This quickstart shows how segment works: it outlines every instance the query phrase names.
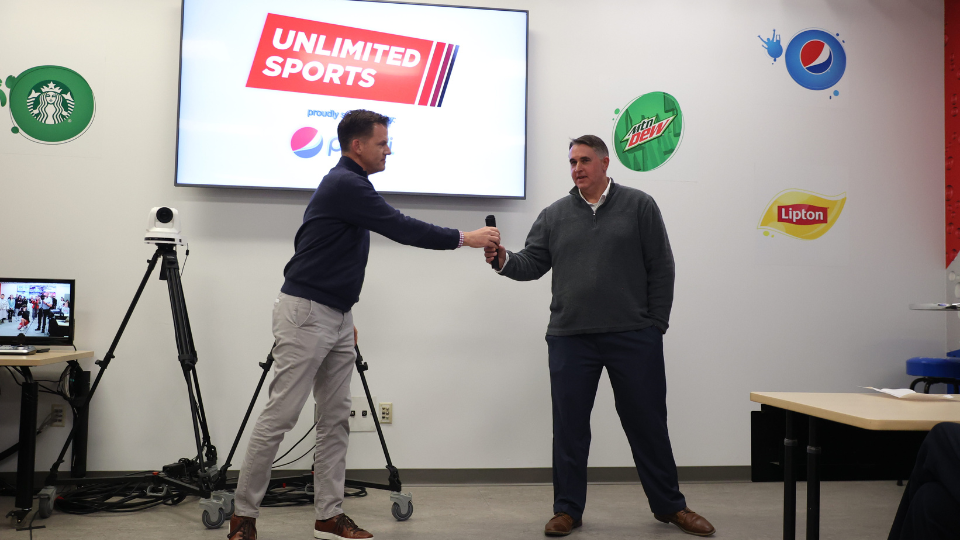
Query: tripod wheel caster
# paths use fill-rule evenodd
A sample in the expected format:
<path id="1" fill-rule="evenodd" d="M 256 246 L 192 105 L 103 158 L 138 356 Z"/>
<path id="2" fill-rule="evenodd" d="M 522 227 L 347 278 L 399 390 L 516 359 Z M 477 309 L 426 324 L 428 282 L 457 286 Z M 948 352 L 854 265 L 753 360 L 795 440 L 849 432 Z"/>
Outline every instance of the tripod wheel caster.
<path id="1" fill-rule="evenodd" d="M 392 505 L 391 511 L 394 518 L 399 521 L 405 521 L 411 517 L 414 509 L 411 501 L 407 503 L 407 513 L 402 513 L 399 503 L 394 502 Z"/>
<path id="2" fill-rule="evenodd" d="M 53 514 L 54 508 L 54 504 L 56 497 L 56 488 L 53 486 L 45 486 L 40 492 L 38 498 L 38 516 L 43 519 L 49 518 Z"/>
<path id="3" fill-rule="evenodd" d="M 225 520 L 225 514 L 223 509 L 217 509 L 217 518 L 212 518 L 208 510 L 204 510 L 202 514 L 201 519 L 203 523 L 207 528 L 212 529 L 216 529 L 221 527 Z"/>

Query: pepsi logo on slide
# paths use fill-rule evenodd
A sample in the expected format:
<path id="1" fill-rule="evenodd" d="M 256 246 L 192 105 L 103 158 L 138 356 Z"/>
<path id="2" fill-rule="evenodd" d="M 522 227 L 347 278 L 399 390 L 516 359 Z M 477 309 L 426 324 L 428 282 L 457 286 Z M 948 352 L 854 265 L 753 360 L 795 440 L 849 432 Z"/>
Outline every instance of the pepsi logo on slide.
<path id="1" fill-rule="evenodd" d="M 291 138 L 290 145 L 295 155 L 302 158 L 311 158 L 317 155 L 323 149 L 323 138 L 317 129 L 310 127 L 305 127 L 296 131 Z"/>

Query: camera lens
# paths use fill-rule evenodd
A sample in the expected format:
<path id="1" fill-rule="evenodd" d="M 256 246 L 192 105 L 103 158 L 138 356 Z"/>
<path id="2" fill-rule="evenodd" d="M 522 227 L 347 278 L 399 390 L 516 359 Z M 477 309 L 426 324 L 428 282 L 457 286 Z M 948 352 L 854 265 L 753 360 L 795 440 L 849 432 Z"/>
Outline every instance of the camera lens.
<path id="1" fill-rule="evenodd" d="M 162 207 L 157 210 L 156 215 L 157 220 L 162 223 L 169 223 L 173 218 L 173 213 L 171 209 L 167 207 Z"/>

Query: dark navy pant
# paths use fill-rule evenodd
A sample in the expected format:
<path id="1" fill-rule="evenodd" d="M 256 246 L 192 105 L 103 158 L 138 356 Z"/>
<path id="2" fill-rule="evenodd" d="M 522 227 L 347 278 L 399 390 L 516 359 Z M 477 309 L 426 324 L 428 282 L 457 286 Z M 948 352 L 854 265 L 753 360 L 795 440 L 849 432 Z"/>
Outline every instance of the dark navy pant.
<path id="1" fill-rule="evenodd" d="M 960 425 L 951 423 L 940 423 L 933 428 L 922 443 L 915 465 L 904 493 L 889 536 L 889 540 L 943 540 L 960 538 Z"/>
<path id="2" fill-rule="evenodd" d="M 661 331 L 654 326 L 638 331 L 567 336 L 547 336 L 553 410 L 553 454 L 554 512 L 565 512 L 576 520 L 581 519 L 586 501 L 588 456 L 591 439 L 590 418 L 602 370 L 606 368 L 611 382 L 618 414 L 630 445 L 639 476 L 651 509 L 656 514 L 670 514 L 685 509 L 686 502 L 678 487 L 678 476 L 667 429 L 666 384 Z"/>

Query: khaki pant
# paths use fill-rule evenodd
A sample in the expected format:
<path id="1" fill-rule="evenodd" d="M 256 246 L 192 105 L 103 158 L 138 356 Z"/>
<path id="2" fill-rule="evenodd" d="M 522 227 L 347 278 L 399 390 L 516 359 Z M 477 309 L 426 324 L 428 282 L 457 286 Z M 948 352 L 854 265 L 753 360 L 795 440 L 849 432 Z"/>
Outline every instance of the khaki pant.
<path id="1" fill-rule="evenodd" d="M 252 432 L 242 466 L 235 497 L 236 515 L 256 518 L 271 476 L 271 467 L 285 433 L 295 426 L 312 389 L 318 408 L 319 421 L 317 426 L 314 477 L 316 519 L 327 519 L 341 514 L 345 479 L 345 466 L 349 431 L 348 420 L 351 407 L 350 383 L 355 361 L 352 312 L 343 313 L 317 302 L 280 293 L 275 303 L 273 315 L 273 331 L 276 342 L 273 352 L 274 362 L 274 377 L 269 386 L 267 403 Z"/>

